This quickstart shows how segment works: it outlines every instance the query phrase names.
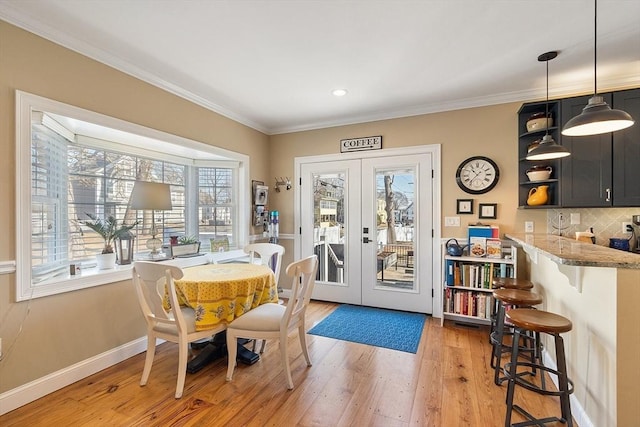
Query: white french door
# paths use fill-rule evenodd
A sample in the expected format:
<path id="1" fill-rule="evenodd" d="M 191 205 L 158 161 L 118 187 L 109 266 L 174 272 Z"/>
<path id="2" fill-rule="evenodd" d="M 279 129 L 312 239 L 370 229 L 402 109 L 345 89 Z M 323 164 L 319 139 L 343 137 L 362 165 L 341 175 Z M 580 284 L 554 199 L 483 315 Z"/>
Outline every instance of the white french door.
<path id="1" fill-rule="evenodd" d="M 369 156 L 361 159 L 336 160 L 334 156 L 325 160 L 315 157 L 310 161 L 299 160 L 299 211 L 300 238 L 298 252 L 302 257 L 316 253 L 320 261 L 318 277 L 313 294 L 314 299 L 427 313 L 432 313 L 433 263 L 433 181 L 432 177 L 433 161 L 431 152 L 408 155 Z"/>

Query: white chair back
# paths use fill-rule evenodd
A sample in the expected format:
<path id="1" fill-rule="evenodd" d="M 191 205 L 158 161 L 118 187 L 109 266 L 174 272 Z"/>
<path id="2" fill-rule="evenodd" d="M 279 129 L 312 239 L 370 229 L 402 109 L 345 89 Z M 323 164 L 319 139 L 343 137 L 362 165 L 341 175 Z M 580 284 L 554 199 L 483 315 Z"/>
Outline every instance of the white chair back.
<path id="1" fill-rule="evenodd" d="M 250 255 L 250 262 L 253 263 L 259 258 L 261 263 L 270 267 L 274 273 L 276 283 L 278 283 L 281 267 L 282 257 L 285 252 L 285 248 L 283 246 L 271 243 L 253 243 L 245 246 L 244 251 Z"/>
<path id="2" fill-rule="evenodd" d="M 133 265 L 133 280 L 140 305 L 149 329 L 154 329 L 159 326 L 166 330 L 167 326 L 175 326 L 175 334 L 187 331 L 187 327 L 178 302 L 175 288 L 174 279 L 179 279 L 183 277 L 183 271 L 178 267 L 165 265 L 155 262 L 136 261 Z M 165 291 L 168 295 L 171 307 L 170 311 L 166 311 L 163 304 Z"/>
<path id="3" fill-rule="evenodd" d="M 316 254 L 289 264 L 286 270 L 287 276 L 292 277 L 291 295 L 288 301 L 285 313 L 281 320 L 281 329 L 287 330 L 292 327 L 297 325 L 300 320 L 304 321 L 306 311 L 315 283 L 316 276 L 318 268 L 318 258 Z"/>

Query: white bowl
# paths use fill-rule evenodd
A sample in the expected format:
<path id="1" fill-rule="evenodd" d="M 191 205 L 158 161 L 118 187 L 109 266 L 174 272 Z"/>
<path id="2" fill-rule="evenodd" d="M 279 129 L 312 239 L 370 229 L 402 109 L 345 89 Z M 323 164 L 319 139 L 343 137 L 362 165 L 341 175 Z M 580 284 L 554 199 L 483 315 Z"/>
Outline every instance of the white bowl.
<path id="1" fill-rule="evenodd" d="M 529 132 L 548 128 L 553 126 L 553 118 L 547 118 L 541 117 L 543 118 L 539 118 L 528 120 L 526 124 L 527 130 Z"/>
<path id="2" fill-rule="evenodd" d="M 526 172 L 527 175 L 530 181 L 540 181 L 549 179 L 550 175 L 551 175 L 551 171 L 547 170 L 541 170 L 539 171 L 532 171 Z"/>

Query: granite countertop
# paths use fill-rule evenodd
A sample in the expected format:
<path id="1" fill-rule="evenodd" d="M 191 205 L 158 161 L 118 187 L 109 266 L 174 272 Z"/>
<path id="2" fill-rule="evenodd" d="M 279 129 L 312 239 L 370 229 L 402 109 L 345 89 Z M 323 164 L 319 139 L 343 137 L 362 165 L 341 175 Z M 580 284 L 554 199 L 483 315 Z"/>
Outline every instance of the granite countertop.
<path id="1" fill-rule="evenodd" d="M 591 244 L 560 236 L 547 234 L 529 234 L 507 233 L 506 237 L 523 246 L 525 250 L 530 249 L 534 249 L 545 255 L 559 264 L 575 266 L 592 267 L 603 267 L 636 269 L 640 269 L 640 254 L 622 251 L 598 245 Z"/>

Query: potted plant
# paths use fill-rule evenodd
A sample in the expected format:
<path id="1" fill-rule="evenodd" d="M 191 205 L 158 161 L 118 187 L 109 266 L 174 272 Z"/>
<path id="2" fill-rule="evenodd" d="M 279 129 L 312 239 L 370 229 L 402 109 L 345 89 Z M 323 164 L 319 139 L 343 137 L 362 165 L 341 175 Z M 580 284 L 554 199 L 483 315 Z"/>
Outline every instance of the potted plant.
<path id="1" fill-rule="evenodd" d="M 130 225 L 118 225 L 116 218 L 113 216 L 108 216 L 106 220 L 89 213 L 85 214 L 91 219 L 80 222 L 97 233 L 104 239 L 104 246 L 101 254 L 96 255 L 98 269 L 107 269 L 115 267 L 116 257 L 113 247 L 114 240 L 123 234 L 127 233 L 137 225 L 138 221 Z"/>
<path id="2" fill-rule="evenodd" d="M 179 244 L 170 247 L 172 256 L 186 256 L 196 254 L 199 252 L 200 247 L 200 243 L 195 236 L 183 236 L 178 238 L 177 243 Z"/>

